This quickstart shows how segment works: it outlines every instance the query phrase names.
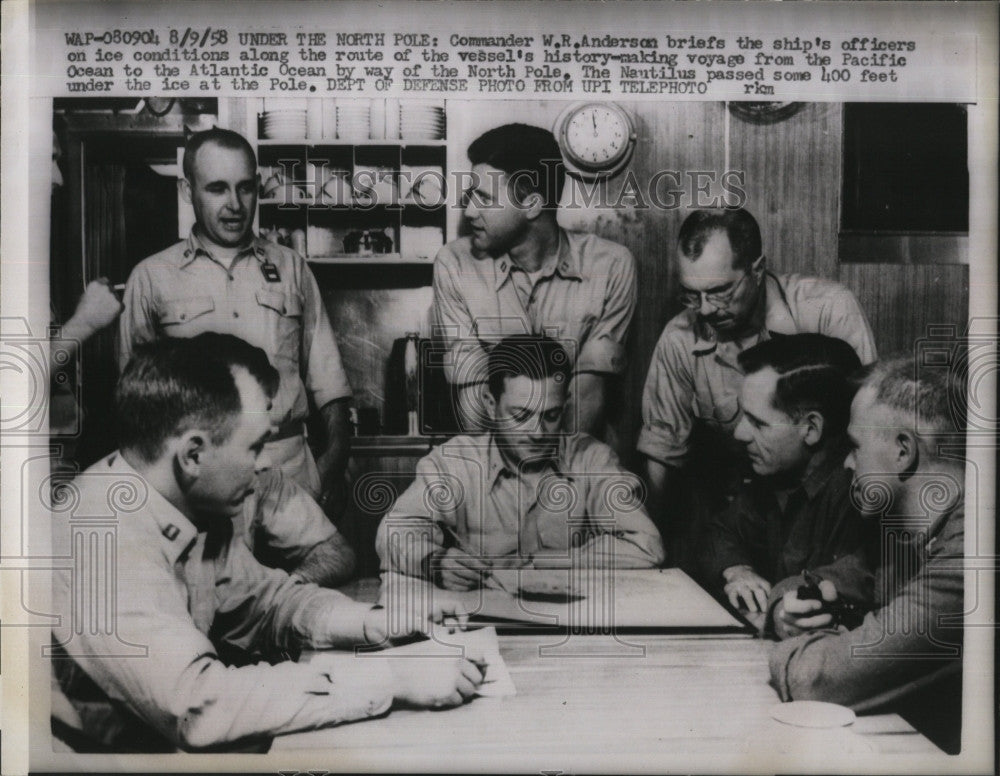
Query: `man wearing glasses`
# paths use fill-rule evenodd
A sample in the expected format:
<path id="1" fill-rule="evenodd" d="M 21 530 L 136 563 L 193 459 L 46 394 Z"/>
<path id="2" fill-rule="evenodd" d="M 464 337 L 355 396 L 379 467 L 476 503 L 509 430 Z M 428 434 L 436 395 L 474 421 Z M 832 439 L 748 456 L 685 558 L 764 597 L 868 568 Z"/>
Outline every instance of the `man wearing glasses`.
<path id="1" fill-rule="evenodd" d="M 637 447 L 646 458 L 646 473 L 650 487 L 650 511 L 679 564 L 694 557 L 704 518 L 724 507 L 748 470 L 745 454 L 732 436 L 740 416 L 738 394 L 743 375 L 737 359 L 742 351 L 774 336 L 812 332 L 842 339 L 853 347 L 864 365 L 877 359 L 871 329 L 853 293 L 836 282 L 792 274 L 780 276 L 767 270 L 759 226 L 753 216 L 744 209 L 707 209 L 694 211 L 681 225 L 675 262 L 684 309 L 667 324 L 655 348 L 643 392 L 642 409 L 643 425 Z"/>

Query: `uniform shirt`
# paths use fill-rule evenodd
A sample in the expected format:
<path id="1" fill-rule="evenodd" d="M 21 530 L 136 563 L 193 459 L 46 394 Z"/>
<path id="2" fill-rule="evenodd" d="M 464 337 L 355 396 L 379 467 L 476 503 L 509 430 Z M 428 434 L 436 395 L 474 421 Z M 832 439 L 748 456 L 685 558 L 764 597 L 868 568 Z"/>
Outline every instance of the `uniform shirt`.
<path id="1" fill-rule="evenodd" d="M 296 581 L 281 571 L 263 567 L 252 556 L 243 538 L 223 519 L 218 533 L 202 533 L 145 481 L 116 453 L 85 472 L 75 483 L 80 493 L 69 524 L 57 522 L 52 541 L 65 552 L 70 549 L 73 530 L 83 520 L 85 533 L 96 517 L 116 525 L 115 605 L 108 608 L 109 621 L 73 604 L 77 597 L 90 595 L 86 578 L 76 580 L 70 567 L 54 572 L 54 600 L 62 620 L 53 630 L 54 641 L 60 644 L 53 666 L 61 689 L 80 717 L 74 721 L 88 737 L 111 746 L 131 746 L 134 730 L 152 729 L 174 746 L 192 749 L 321 726 L 384 712 L 393 702 L 388 675 L 378 660 L 366 661 L 362 670 L 351 652 L 302 665 L 287 661 L 233 667 L 220 660 L 218 650 L 274 656 L 300 648 L 348 647 L 364 643 L 364 618 L 369 608 L 339 593 Z M 87 568 L 90 556 L 82 548 L 70 553 L 74 566 Z"/>
<path id="2" fill-rule="evenodd" d="M 667 324 L 656 346 L 648 372 L 642 398 L 642 427 L 637 445 L 639 452 L 666 465 L 680 466 L 689 452 L 691 435 L 696 419 L 731 436 L 739 417 L 738 394 L 743 375 L 737 360 L 740 352 L 775 334 L 818 333 L 842 339 L 854 348 L 864 365 L 876 359 L 873 335 L 863 312 L 853 294 L 839 283 L 821 279 L 766 273 L 765 278 L 765 311 L 763 327 L 742 340 L 718 342 L 709 327 L 700 324 L 696 311 L 684 310 Z"/>
<path id="3" fill-rule="evenodd" d="M 262 349 L 280 374 L 280 385 L 272 406 L 271 421 L 278 426 L 308 418 L 310 397 L 317 409 L 333 400 L 351 396 L 351 389 L 342 366 L 339 350 L 314 277 L 303 258 L 291 250 L 256 236 L 234 261 L 230 270 L 214 259 L 193 230 L 187 239 L 142 261 L 130 274 L 124 296 L 125 308 L 120 320 L 120 365 L 127 363 L 134 345 L 166 337 L 191 337 L 208 331 L 235 335 Z M 276 269 L 279 279 L 271 283 L 263 274 L 268 261 Z"/>
<path id="4" fill-rule="evenodd" d="M 301 487 L 277 469 L 268 469 L 258 474 L 253 493 L 244 502 L 242 519 L 236 527 L 244 536 L 256 559 L 264 565 L 292 572 L 316 546 L 337 537 L 346 542 L 314 499 Z"/>
<path id="5" fill-rule="evenodd" d="M 639 479 L 621 467 L 612 449 L 584 433 L 562 437 L 556 458 L 539 472 L 516 471 L 509 466 L 490 435 L 457 436 L 433 450 L 418 463 L 416 478 L 383 519 L 376 538 L 382 569 L 423 576 L 427 557 L 456 541 L 470 554 L 493 558 L 496 565 L 515 565 L 531 556 L 542 566 L 545 556 L 557 558 L 586 557 L 592 566 L 640 568 L 657 566 L 665 557 L 659 533 L 647 516 L 639 496 Z"/>
<path id="6" fill-rule="evenodd" d="M 802 571 L 831 563 L 858 550 L 863 542 L 863 520 L 851 501 L 852 473 L 843 467 L 846 445 L 836 441 L 831 447 L 818 453 L 811 471 L 789 495 L 783 509 L 766 478 L 753 478 L 741 488 L 732 504 L 710 523 L 704 567 L 710 583 L 722 586 L 722 571 L 733 566 L 748 565 L 772 584 Z"/>
<path id="7" fill-rule="evenodd" d="M 898 711 L 904 714 L 919 714 L 921 705 L 928 708 L 927 719 L 959 706 L 954 702 L 961 685 L 962 618 L 964 609 L 964 506 L 960 503 L 938 519 L 925 535 L 908 542 L 894 542 L 895 551 L 887 553 L 875 576 L 875 608 L 866 615 L 860 626 L 852 630 L 825 628 L 779 642 L 771 648 L 769 659 L 772 682 L 783 700 L 820 700 L 849 706 L 858 711 Z M 789 589 L 787 584 L 771 595 Z M 953 726 L 956 720 L 939 720 Z"/>
<path id="8" fill-rule="evenodd" d="M 546 334 L 570 343 L 567 348 L 578 372 L 621 374 L 625 366 L 625 341 L 636 304 L 635 262 L 626 247 L 591 234 L 560 231 L 558 253 L 547 261 L 536 283 L 506 255 L 495 258 L 474 255 L 468 236 L 452 242 L 442 248 L 435 259 L 433 316 L 436 335 L 451 352 L 444 365 L 449 382 L 464 385 L 487 381 L 485 350 L 511 334 Z"/>

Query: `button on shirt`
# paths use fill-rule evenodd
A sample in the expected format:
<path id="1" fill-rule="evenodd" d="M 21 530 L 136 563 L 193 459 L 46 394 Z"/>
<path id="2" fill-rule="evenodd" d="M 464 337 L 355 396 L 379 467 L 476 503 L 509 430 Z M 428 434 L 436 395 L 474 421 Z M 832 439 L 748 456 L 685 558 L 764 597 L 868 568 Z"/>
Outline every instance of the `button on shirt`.
<path id="1" fill-rule="evenodd" d="M 516 471 L 509 466 L 490 435 L 457 436 L 434 450 L 418 463 L 416 480 L 399 498 L 380 525 L 376 542 L 383 569 L 423 576 L 427 556 L 450 545 L 455 539 L 467 553 L 491 558 L 496 565 L 517 565 L 531 555 L 540 566 L 546 557 L 569 559 L 572 552 L 587 555 L 593 565 L 639 568 L 652 567 L 663 561 L 664 553 L 659 533 L 646 514 L 639 496 L 639 479 L 622 468 L 610 447 L 582 433 L 562 438 L 555 460 L 537 472 Z"/>
<path id="2" fill-rule="evenodd" d="M 369 608 L 336 592 L 296 581 L 283 572 L 261 566 L 252 557 L 244 539 L 224 520 L 218 533 L 199 533 L 192 523 L 140 477 L 117 453 L 92 467 L 78 478 L 79 498 L 72 515 L 56 515 L 53 543 L 65 552 L 75 545 L 72 534 L 86 533 L 95 519 L 116 525 L 116 604 L 108 610 L 110 622 L 72 603 L 96 582 L 85 577 L 75 579 L 71 567 L 54 572 L 53 597 L 62 620 L 52 633 L 58 648 L 53 666 L 62 691 L 79 713 L 85 736 L 112 746 L 130 744 L 115 735 L 142 723 L 176 746 L 193 749 L 320 726 L 384 712 L 392 703 L 389 675 L 377 660 L 365 661 L 362 669 L 352 652 L 326 656 L 305 666 L 288 661 L 232 667 L 220 661 L 218 649 L 275 656 L 284 651 L 301 648 L 348 647 L 364 643 L 363 620 Z M 81 549 L 66 554 L 77 568 L 88 568 L 88 555 Z M 135 494 L 124 501 L 113 494 L 124 486 Z M 105 712 L 96 714 L 94 706 L 102 704 Z"/>
<path id="3" fill-rule="evenodd" d="M 844 340 L 854 348 L 864 365 L 877 359 L 873 336 L 865 316 L 854 295 L 839 283 L 821 279 L 766 273 L 765 278 L 765 311 L 763 327 L 742 340 L 718 342 L 710 328 L 699 323 L 696 311 L 684 310 L 667 324 L 654 350 L 642 397 L 642 427 L 637 445 L 638 450 L 650 458 L 669 465 L 680 466 L 688 455 L 691 432 L 696 421 L 702 421 L 731 435 L 739 419 L 738 395 L 743 376 L 737 360 L 740 352 L 774 335 L 789 335 L 799 333 L 819 333 Z"/>
<path id="4" fill-rule="evenodd" d="M 535 282 L 506 255 L 496 258 L 474 255 L 470 238 L 461 238 L 443 247 L 435 260 L 433 316 L 436 336 L 452 351 L 444 366 L 449 381 L 465 385 L 486 381 L 486 363 L 483 351 L 507 336 L 519 334 L 544 334 L 573 343 L 567 348 L 578 372 L 621 374 L 625 366 L 625 341 L 636 303 L 635 261 L 626 247 L 591 234 L 560 231 L 558 254 L 549 258 Z"/>
<path id="5" fill-rule="evenodd" d="M 257 237 L 235 258 L 230 269 L 214 259 L 193 230 L 188 239 L 142 261 L 131 273 L 124 294 L 125 309 L 120 320 L 120 365 L 125 366 L 135 345 L 166 337 L 191 337 L 209 331 L 235 335 L 262 349 L 280 374 L 280 387 L 273 401 L 271 420 L 278 427 L 291 421 L 303 421 L 308 417 L 310 397 L 317 409 L 332 400 L 351 397 L 351 389 L 342 365 L 339 350 L 314 277 L 303 258 L 292 250 Z M 274 265 L 281 280 L 269 283 L 261 268 L 267 261 Z"/>

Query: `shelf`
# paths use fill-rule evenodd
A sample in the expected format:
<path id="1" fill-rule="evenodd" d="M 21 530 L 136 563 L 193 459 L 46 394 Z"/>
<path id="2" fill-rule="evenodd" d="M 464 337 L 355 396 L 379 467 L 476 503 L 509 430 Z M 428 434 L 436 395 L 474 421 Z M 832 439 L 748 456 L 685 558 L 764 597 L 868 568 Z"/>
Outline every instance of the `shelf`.
<path id="1" fill-rule="evenodd" d="M 388 254 L 376 254 L 365 256 L 354 254 L 344 254 L 318 257 L 314 256 L 306 257 L 309 263 L 334 265 L 339 264 L 349 264 L 356 265 L 375 264 L 380 265 L 389 264 L 420 265 L 433 266 L 434 259 L 404 258 L 399 253 L 390 253 Z"/>
<path id="2" fill-rule="evenodd" d="M 445 147 L 448 142 L 444 140 L 394 138 L 359 140 L 353 141 L 345 139 L 323 138 L 321 139 L 258 139 L 255 143 L 259 146 L 303 146 L 307 147 L 328 146 L 381 146 L 404 147 L 416 146 L 431 147 Z"/>
<path id="3" fill-rule="evenodd" d="M 391 435 L 369 436 L 358 436 L 352 438 L 352 455 L 366 456 L 425 455 L 434 446 L 440 444 L 450 438 L 446 433 L 424 436 L 403 436 Z"/>
<path id="4" fill-rule="evenodd" d="M 297 207 L 304 206 L 315 209 L 326 210 L 354 210 L 371 211 L 379 208 L 396 210 L 405 209 L 414 210 L 429 213 L 439 212 L 447 207 L 446 203 L 430 205 L 415 202 L 411 200 L 382 203 L 366 203 L 360 202 L 338 203 L 328 203 L 322 202 L 318 203 L 310 199 L 301 199 L 288 202 L 283 198 L 261 198 L 258 199 L 258 206 L 276 206 Z"/>

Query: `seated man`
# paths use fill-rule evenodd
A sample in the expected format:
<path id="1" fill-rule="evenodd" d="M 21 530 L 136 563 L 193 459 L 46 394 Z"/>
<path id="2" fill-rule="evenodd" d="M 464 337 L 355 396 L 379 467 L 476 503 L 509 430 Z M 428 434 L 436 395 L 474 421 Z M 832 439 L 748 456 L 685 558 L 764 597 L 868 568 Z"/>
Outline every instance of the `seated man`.
<path id="1" fill-rule="evenodd" d="M 869 585 L 852 578 L 853 557 L 818 571 L 820 600 L 798 597 L 799 579 L 784 580 L 771 591 L 768 623 L 782 641 L 774 646 L 769 657 L 772 681 L 783 700 L 820 700 L 849 705 L 857 711 L 900 713 L 950 753 L 958 752 L 960 740 L 965 468 L 960 445 L 944 446 L 942 434 L 958 441 L 965 429 L 966 388 L 963 379 L 945 369 L 925 369 L 917 376 L 912 358 L 901 358 L 876 366 L 854 398 L 848 432 L 853 450 L 844 464 L 854 471 L 855 496 L 862 508 L 881 517 L 881 562 L 875 576 L 874 601 L 860 625 L 849 630 L 838 624 L 835 613 L 844 594 L 853 589 L 865 590 Z"/>
<path id="2" fill-rule="evenodd" d="M 256 559 L 264 565 L 283 570 L 305 581 L 328 587 L 334 587 L 348 582 L 354 572 L 356 559 L 353 549 L 330 521 L 314 498 L 291 477 L 273 465 L 257 474 L 253 492 L 245 501 L 235 529 L 243 533 Z M 253 356 L 254 347 L 234 336 L 208 332 L 198 335 L 202 348 L 214 352 L 232 369 Z"/>
<path id="3" fill-rule="evenodd" d="M 504 339 L 490 352 L 488 364 L 488 403 L 493 426 L 489 434 L 454 437 L 418 462 L 416 479 L 388 513 L 378 529 L 377 546 L 383 569 L 432 578 L 443 587 L 462 590 L 477 586 L 491 567 L 533 566 L 540 569 L 578 562 L 609 567 L 636 568 L 656 566 L 665 558 L 661 540 L 638 498 L 639 479 L 622 468 L 611 448 L 587 435 L 558 433 L 572 367 L 563 346 L 548 337 L 516 336 Z M 619 498 L 623 485 L 628 495 Z"/>
<path id="4" fill-rule="evenodd" d="M 642 397 L 642 427 L 636 449 L 646 457 L 646 475 L 650 487 L 649 506 L 651 516 L 667 537 L 676 562 L 684 567 L 697 556 L 707 520 L 731 501 L 749 467 L 740 445 L 731 438 L 739 419 L 738 395 L 743 375 L 738 363 L 739 352 L 776 335 L 818 333 L 844 340 L 854 348 L 863 364 L 876 360 L 873 333 L 853 292 L 835 281 L 792 274 L 775 274 L 768 269 L 760 226 L 752 214 L 742 209 L 694 210 L 679 229 L 674 264 L 682 304 L 687 307 L 667 323 L 653 353 Z"/>
<path id="5" fill-rule="evenodd" d="M 764 611 L 771 584 L 803 569 L 824 565 L 855 551 L 862 542 L 860 516 L 850 500 L 850 476 L 842 466 L 847 450 L 845 432 L 854 390 L 847 378 L 861 366 L 857 354 L 845 341 L 819 334 L 799 334 L 767 340 L 739 354 L 739 366 L 746 373 L 740 392 L 741 418 L 735 430 L 735 439 L 744 445 L 755 475 L 743 485 L 732 504 L 710 521 L 703 563 L 706 580 L 711 587 L 722 587 L 733 608 L 742 606 L 752 612 Z"/>
<path id="6" fill-rule="evenodd" d="M 458 704 L 473 695 L 483 675 L 468 659 L 363 658 L 350 652 L 320 655 L 308 665 L 288 662 L 285 653 L 304 648 L 343 648 L 387 642 L 387 613 L 257 564 L 233 526 L 253 490 L 256 472 L 269 463 L 262 451 L 271 427 L 268 411 L 279 378 L 262 351 L 229 336 L 174 341 L 138 348 L 122 376 L 116 394 L 121 449 L 82 474 L 75 483 L 78 500 L 71 516 L 114 515 L 115 563 L 112 579 L 87 577 L 87 570 L 104 575 L 106 567 L 92 559 L 101 544 L 79 534 L 96 530 L 85 520 L 70 520 L 52 532 L 56 552 L 73 559 L 72 567 L 54 572 L 54 601 L 62 620 L 53 628 L 54 658 L 53 728 L 86 750 L 217 749 L 285 733 L 380 714 L 395 705 L 424 707 Z M 392 612 L 404 618 L 400 632 L 418 618 L 408 612 Z M 430 618 L 439 620 L 447 609 L 438 602 Z M 416 631 L 428 627 L 427 622 L 413 622 Z M 260 656 L 274 662 L 248 664 Z M 70 552 L 79 543 L 89 549 Z"/>

